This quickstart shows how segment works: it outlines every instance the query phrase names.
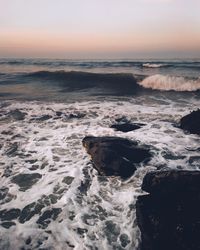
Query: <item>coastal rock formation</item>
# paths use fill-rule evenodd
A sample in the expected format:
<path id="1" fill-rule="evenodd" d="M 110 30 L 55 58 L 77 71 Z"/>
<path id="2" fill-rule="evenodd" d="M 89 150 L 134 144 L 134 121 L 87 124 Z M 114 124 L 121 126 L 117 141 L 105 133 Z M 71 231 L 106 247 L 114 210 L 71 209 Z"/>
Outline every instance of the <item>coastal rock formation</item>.
<path id="1" fill-rule="evenodd" d="M 180 128 L 182 128 L 182 129 L 187 131 L 193 134 L 197 134 L 200 135 L 200 109 L 199 109 L 195 111 L 194 111 L 187 115 L 181 118 L 180 123 Z"/>
<path id="2" fill-rule="evenodd" d="M 137 142 L 131 141 L 127 139 L 116 137 L 98 137 L 88 136 L 83 139 L 83 145 L 86 149 L 87 153 L 90 154 L 95 167 L 100 174 L 109 176 L 113 175 L 120 176 L 123 178 L 127 178 L 131 176 L 135 172 L 136 168 L 136 164 L 144 161 L 148 161 L 152 156 L 148 148 L 140 147 L 138 146 Z"/>
<path id="3" fill-rule="evenodd" d="M 151 194 L 139 196 L 136 205 L 137 222 L 141 232 L 141 236 L 142 240 L 141 245 L 141 250 L 167 250 L 171 249 L 182 250 L 193 250 L 200 249 L 200 212 L 200 171 L 190 171 L 171 170 L 167 171 L 161 171 L 148 173 L 143 180 L 142 189 Z"/>

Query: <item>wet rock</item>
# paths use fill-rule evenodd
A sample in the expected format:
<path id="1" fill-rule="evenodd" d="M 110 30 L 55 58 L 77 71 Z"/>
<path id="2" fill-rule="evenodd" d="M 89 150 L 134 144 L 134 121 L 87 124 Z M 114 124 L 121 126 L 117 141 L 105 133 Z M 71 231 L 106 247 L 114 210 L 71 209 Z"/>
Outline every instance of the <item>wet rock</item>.
<path id="1" fill-rule="evenodd" d="M 27 113 L 22 112 L 18 109 L 16 109 L 11 111 L 7 114 L 10 116 L 14 119 L 17 120 L 24 120 L 26 114 L 27 116 Z"/>
<path id="2" fill-rule="evenodd" d="M 33 173 L 31 174 L 19 174 L 13 177 L 12 180 L 13 183 L 17 184 L 20 188 L 19 190 L 22 191 L 24 191 L 32 187 L 32 185 L 33 185 L 37 182 L 38 182 L 39 179 L 42 178 L 42 175 L 38 173 Z"/>
<path id="3" fill-rule="evenodd" d="M 37 224 L 41 224 L 39 225 L 43 228 L 47 228 L 49 223 L 51 222 L 51 219 L 56 220 L 56 219 L 61 212 L 63 210 L 60 208 L 53 208 L 50 210 L 48 210 L 43 213 L 39 218 L 37 221 Z"/>
<path id="4" fill-rule="evenodd" d="M 0 217 L 2 221 L 8 221 L 18 218 L 20 214 L 20 209 L 12 209 L 8 210 L 4 209 L 6 210 L 1 210 L 0 213 Z"/>
<path id="5" fill-rule="evenodd" d="M 11 221 L 7 221 L 0 224 L 0 225 L 5 228 L 8 229 L 11 227 L 16 225 L 16 223 Z"/>
<path id="6" fill-rule="evenodd" d="M 194 111 L 187 115 L 181 118 L 180 123 L 180 128 L 189 132 L 193 134 L 197 134 L 200 135 L 200 109 L 199 109 L 195 111 Z"/>
<path id="7" fill-rule="evenodd" d="M 45 206 L 45 205 L 40 202 L 34 202 L 30 204 L 29 204 L 23 208 L 20 214 L 19 221 L 19 222 L 23 224 L 24 223 L 27 221 L 28 221 L 35 215 L 40 213 L 41 211 Z"/>
<path id="8" fill-rule="evenodd" d="M 200 228 L 200 171 L 188 171 L 171 170 L 167 171 L 161 171 L 148 173 L 144 178 L 142 186 L 143 190 L 151 194 L 139 196 L 136 205 L 137 222 L 141 232 L 141 236 L 142 240 L 141 245 L 141 250 L 167 250 L 171 249 L 182 250 L 195 250 L 200 248 L 200 236 L 199 238 Z"/>
<path id="9" fill-rule="evenodd" d="M 135 172 L 136 168 L 136 164 L 143 162 L 147 162 L 151 158 L 152 154 L 150 152 L 149 148 L 145 147 L 138 146 L 137 142 L 131 141 L 127 139 L 116 137 L 96 137 L 90 136 L 84 138 L 82 142 L 84 147 L 85 147 L 88 154 L 90 154 L 95 167 L 100 174 L 109 176 L 113 175 L 120 176 L 123 178 L 127 178 L 131 176 Z"/>
<path id="10" fill-rule="evenodd" d="M 10 156 L 14 156 L 15 155 L 17 150 L 18 150 L 18 143 L 16 142 L 12 144 L 11 144 L 6 152 L 7 155 Z"/>
<path id="11" fill-rule="evenodd" d="M 111 128 L 115 129 L 116 131 L 127 132 L 139 129 L 143 126 L 144 126 L 144 124 L 132 123 L 126 122 L 128 123 L 123 123 L 115 124 L 111 125 Z"/>

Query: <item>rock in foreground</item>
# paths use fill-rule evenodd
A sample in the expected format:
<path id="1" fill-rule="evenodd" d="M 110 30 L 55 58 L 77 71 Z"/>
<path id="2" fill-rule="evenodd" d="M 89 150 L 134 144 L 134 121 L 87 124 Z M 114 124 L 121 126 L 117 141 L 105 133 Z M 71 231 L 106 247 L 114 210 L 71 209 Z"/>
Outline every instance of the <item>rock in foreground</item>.
<path id="1" fill-rule="evenodd" d="M 152 156 L 148 148 L 140 147 L 136 144 L 138 143 L 127 139 L 116 137 L 96 137 L 90 136 L 83 139 L 83 145 L 86 149 L 87 153 L 90 154 L 95 167 L 100 174 L 109 176 L 113 175 L 120 176 L 123 178 L 127 178 L 131 176 L 135 172 L 136 168 L 136 164 L 140 163 L 144 161 L 148 161 Z"/>
<path id="2" fill-rule="evenodd" d="M 149 195 L 139 196 L 136 206 L 136 209 L 138 225 L 141 231 L 141 236 L 142 240 L 141 245 L 141 250 L 167 250 L 171 249 L 180 250 L 195 250 L 200 249 L 200 191 L 200 171 L 184 171 L 172 170 L 174 171 L 152 172 L 147 174 L 143 180 L 142 189 L 147 192 L 151 192 Z"/>
<path id="3" fill-rule="evenodd" d="M 195 111 L 194 111 L 187 115 L 181 118 L 180 123 L 180 128 L 182 128 L 182 129 L 187 131 L 193 134 L 197 134 L 200 135 L 200 109 L 199 109 Z"/>

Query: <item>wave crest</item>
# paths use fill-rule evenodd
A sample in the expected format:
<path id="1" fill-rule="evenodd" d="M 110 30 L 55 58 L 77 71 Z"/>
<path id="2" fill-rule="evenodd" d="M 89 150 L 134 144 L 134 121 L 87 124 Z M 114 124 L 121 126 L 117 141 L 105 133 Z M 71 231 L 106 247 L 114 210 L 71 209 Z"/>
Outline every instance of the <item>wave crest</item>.
<path id="1" fill-rule="evenodd" d="M 149 88 L 152 89 L 170 91 L 170 90 L 179 91 L 196 91 L 200 89 L 200 78 L 199 78 L 195 80 L 187 79 L 183 77 L 168 76 L 170 75 L 165 76 L 160 74 L 155 74 L 157 75 L 150 76 L 146 78 L 142 81 L 139 84 L 145 88 Z"/>
<path id="2" fill-rule="evenodd" d="M 162 64 L 160 63 L 161 64 L 156 63 L 145 63 L 141 66 L 149 68 L 158 68 L 163 67 L 167 67 L 170 66 L 166 64 Z"/>

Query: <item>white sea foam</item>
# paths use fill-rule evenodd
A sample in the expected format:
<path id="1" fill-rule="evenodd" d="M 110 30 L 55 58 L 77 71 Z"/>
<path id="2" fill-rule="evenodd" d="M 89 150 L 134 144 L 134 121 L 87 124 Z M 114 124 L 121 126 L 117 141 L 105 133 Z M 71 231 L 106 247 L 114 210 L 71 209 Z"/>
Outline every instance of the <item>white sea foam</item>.
<path id="1" fill-rule="evenodd" d="M 161 90 L 170 91 L 170 90 L 179 91 L 196 91 L 200 89 L 200 78 L 199 78 L 195 80 L 187 79 L 183 77 L 178 77 L 166 75 L 157 74 L 155 75 L 149 76 L 139 83 L 142 86 L 146 88 Z"/>
<path id="2" fill-rule="evenodd" d="M 136 223 L 135 204 L 137 195 L 141 193 L 140 186 L 145 173 L 160 165 L 165 165 L 171 168 L 189 168 L 198 169 L 198 165 L 194 161 L 192 165 L 187 162 L 191 156 L 196 156 L 195 148 L 199 147 L 200 140 L 198 136 L 186 134 L 171 124 L 178 121 L 180 117 L 200 105 L 200 101 L 188 100 L 183 100 L 178 104 L 170 101 L 150 99 L 140 97 L 137 101 L 82 102 L 73 104 L 51 103 L 23 103 L 15 102 L 7 106 L 3 105 L 0 110 L 0 131 L 1 179 L 0 188 L 5 187 L 9 188 L 8 194 L 5 199 L 1 200 L 1 210 L 16 208 L 22 209 L 33 202 L 39 201 L 45 204 L 40 212 L 24 223 L 20 223 L 18 219 L 12 220 L 17 224 L 7 229 L 0 226 L 0 249 L 8 250 L 15 249 L 36 249 L 40 248 L 54 250 L 72 249 L 79 250 L 100 249 L 104 250 L 123 249 L 129 250 L 137 249 L 140 238 L 140 233 Z M 104 136 L 118 136 L 128 138 L 153 147 L 154 156 L 147 166 L 140 165 L 133 177 L 123 183 L 118 177 L 100 178 L 89 162 L 90 158 L 83 149 L 81 141 L 85 135 Z M 40 173 L 43 177 L 29 189 L 24 192 L 19 190 L 18 186 L 12 182 L 12 177 L 20 173 Z M 126 133 L 115 131 L 109 127 L 116 119 L 124 116 L 132 121 L 145 123 L 147 125 L 138 130 Z M 37 222 L 41 215 L 52 208 L 61 208 L 62 210 L 55 220 L 50 218 L 46 228 L 41 228 Z M 8 112 L 17 108 L 27 113 L 23 121 L 12 120 L 8 116 Z M 6 152 L 10 145 L 15 142 L 19 145 L 16 155 L 8 156 Z M 34 119 L 43 115 L 48 115 L 53 117 L 45 121 L 39 121 Z M 69 117 L 70 113 L 76 114 L 84 113 L 85 117 L 78 119 Z M 62 181 L 68 176 L 75 177 L 70 185 Z M 123 248 L 120 239 L 121 234 L 126 240 L 127 246 Z M 56 111 L 63 112 L 60 117 L 56 116 Z M 31 237 L 31 242 L 26 244 L 28 237 Z M 174 160 L 167 156 L 173 154 Z M 187 150 L 186 145 L 188 145 L 192 151 Z M 32 169 L 35 164 L 36 170 Z"/>
<path id="3" fill-rule="evenodd" d="M 149 68 L 156 68 L 165 67 L 168 65 L 166 64 L 151 63 L 145 63 L 141 66 Z"/>

